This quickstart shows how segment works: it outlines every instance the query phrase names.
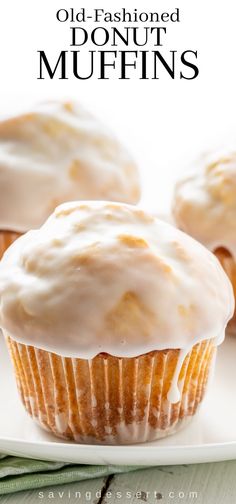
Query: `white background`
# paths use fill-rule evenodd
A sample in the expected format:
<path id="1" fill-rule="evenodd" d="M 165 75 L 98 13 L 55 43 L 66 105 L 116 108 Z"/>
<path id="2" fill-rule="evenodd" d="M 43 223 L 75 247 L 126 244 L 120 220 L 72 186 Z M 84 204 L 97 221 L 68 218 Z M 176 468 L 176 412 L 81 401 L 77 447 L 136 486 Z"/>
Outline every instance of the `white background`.
<path id="1" fill-rule="evenodd" d="M 191 167 L 191 159 L 203 150 L 236 142 L 236 106 L 235 101 L 236 87 L 235 52 L 236 48 L 235 35 L 236 5 L 234 0 L 218 1 L 214 0 L 169 0 L 105 1 L 86 0 L 82 3 L 74 0 L 37 0 L 5 1 L 1 0 L 0 23 L 0 111 L 7 114 L 33 102 L 58 97 L 75 98 L 82 102 L 108 124 L 126 144 L 137 160 L 142 171 L 144 201 L 149 203 L 158 211 L 163 211 L 170 196 L 170 191 L 174 180 L 181 169 Z M 170 49 L 182 51 L 186 49 L 198 50 L 199 77 L 193 81 L 173 80 L 167 77 L 160 80 L 143 80 L 133 79 L 124 81 L 113 79 L 105 81 L 94 79 L 80 81 L 74 78 L 64 81 L 55 79 L 37 80 L 39 69 L 39 59 L 36 50 L 45 50 L 55 62 L 60 51 L 69 49 L 69 23 L 59 23 L 56 19 L 56 11 L 60 8 L 103 8 L 116 11 L 123 7 L 131 10 L 135 8 L 148 11 L 162 11 L 180 8 L 181 23 L 167 24 L 166 47 L 161 48 L 164 52 Z"/>

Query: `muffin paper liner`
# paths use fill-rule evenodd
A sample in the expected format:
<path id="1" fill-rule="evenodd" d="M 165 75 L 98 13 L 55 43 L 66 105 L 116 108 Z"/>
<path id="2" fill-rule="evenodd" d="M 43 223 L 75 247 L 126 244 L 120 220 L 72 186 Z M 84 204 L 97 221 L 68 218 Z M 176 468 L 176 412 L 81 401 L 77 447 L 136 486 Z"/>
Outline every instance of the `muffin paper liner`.
<path id="1" fill-rule="evenodd" d="M 0 260 L 4 253 L 7 249 L 21 234 L 19 233 L 7 231 L 0 231 Z"/>
<path id="2" fill-rule="evenodd" d="M 231 282 L 233 287 L 235 301 L 236 299 L 236 263 L 234 259 L 228 251 L 223 248 L 220 248 L 215 251 L 215 254 L 220 262 Z M 227 327 L 230 332 L 234 334 L 236 334 L 236 307 L 234 313 L 234 314 L 232 319 L 229 322 Z"/>
<path id="3" fill-rule="evenodd" d="M 155 351 L 132 358 L 121 358 L 102 353 L 90 360 L 61 357 L 55 354 L 18 343 L 8 336 L 7 341 L 16 374 L 18 389 L 23 403 L 27 411 L 41 426 L 62 438 L 74 440 L 83 443 L 123 444 L 141 442 L 157 439 L 177 431 L 194 415 L 204 395 L 210 370 L 212 366 L 216 349 L 213 339 L 204 341 L 194 346 L 185 359 L 179 377 L 178 385 L 182 399 L 176 404 L 169 403 L 167 396 L 180 351 L 176 350 Z"/>

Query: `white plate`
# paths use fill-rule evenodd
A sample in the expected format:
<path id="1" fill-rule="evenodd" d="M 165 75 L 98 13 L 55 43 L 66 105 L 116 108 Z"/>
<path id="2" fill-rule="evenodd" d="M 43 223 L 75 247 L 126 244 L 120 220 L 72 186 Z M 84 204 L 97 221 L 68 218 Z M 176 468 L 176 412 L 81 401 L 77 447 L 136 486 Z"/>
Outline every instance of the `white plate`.
<path id="1" fill-rule="evenodd" d="M 192 463 L 216 461 L 236 458 L 236 394 L 235 390 L 236 382 L 236 338 L 228 336 L 223 345 L 219 348 L 216 366 L 216 372 L 205 402 L 195 419 L 184 429 L 179 433 L 158 441 L 136 445 L 120 446 L 80 445 L 62 442 L 39 428 L 26 413 L 18 397 L 10 362 L 3 340 L 0 334 L 0 402 L 1 406 L 0 421 L 0 452 L 26 457 L 85 464 L 156 465 Z"/>

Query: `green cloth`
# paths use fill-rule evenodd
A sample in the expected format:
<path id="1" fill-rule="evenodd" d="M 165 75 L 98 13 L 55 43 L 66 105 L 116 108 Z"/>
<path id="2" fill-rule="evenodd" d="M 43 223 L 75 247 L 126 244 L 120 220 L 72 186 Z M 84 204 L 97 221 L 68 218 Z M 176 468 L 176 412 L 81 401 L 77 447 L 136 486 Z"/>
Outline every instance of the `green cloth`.
<path id="1" fill-rule="evenodd" d="M 113 465 L 107 466 L 102 466 L 80 465 L 56 462 L 43 461 L 3 455 L 0 454 L 0 495 L 12 493 L 24 490 L 33 489 L 62 484 L 69 483 L 98 478 L 114 474 L 136 470 L 142 468 L 138 466 L 117 466 Z"/>

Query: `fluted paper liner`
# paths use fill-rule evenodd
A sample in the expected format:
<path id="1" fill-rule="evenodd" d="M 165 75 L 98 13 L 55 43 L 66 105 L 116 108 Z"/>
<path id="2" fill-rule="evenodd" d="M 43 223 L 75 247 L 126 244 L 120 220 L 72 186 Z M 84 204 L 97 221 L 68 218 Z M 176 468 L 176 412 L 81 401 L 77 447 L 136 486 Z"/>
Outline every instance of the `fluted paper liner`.
<path id="1" fill-rule="evenodd" d="M 7 249 L 21 234 L 19 233 L 7 231 L 0 231 L 0 260 L 4 253 Z"/>
<path id="2" fill-rule="evenodd" d="M 162 437 L 177 431 L 189 419 L 194 415 L 205 393 L 209 372 L 215 351 L 214 340 L 206 340 L 194 346 L 191 352 L 186 356 L 180 374 L 178 384 L 182 399 L 174 405 L 167 400 L 167 396 L 179 355 L 179 350 L 154 351 L 134 358 L 121 358 L 102 353 L 90 360 L 74 358 L 65 358 L 43 350 L 17 343 L 12 338 L 7 338 L 8 344 L 15 370 L 17 383 L 22 402 L 30 415 L 43 427 L 51 431 L 57 436 L 85 443 L 121 444 L 148 441 Z"/>

